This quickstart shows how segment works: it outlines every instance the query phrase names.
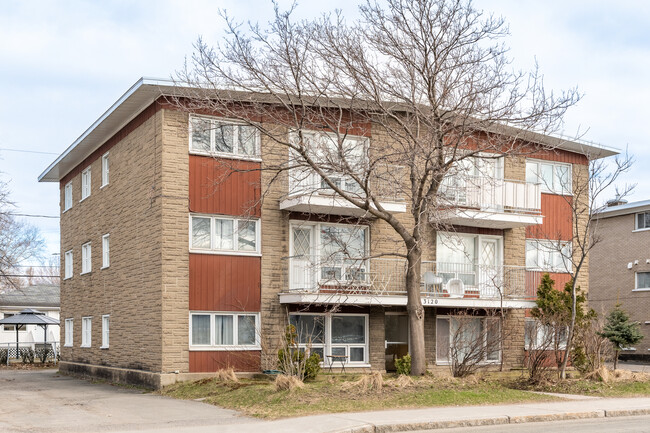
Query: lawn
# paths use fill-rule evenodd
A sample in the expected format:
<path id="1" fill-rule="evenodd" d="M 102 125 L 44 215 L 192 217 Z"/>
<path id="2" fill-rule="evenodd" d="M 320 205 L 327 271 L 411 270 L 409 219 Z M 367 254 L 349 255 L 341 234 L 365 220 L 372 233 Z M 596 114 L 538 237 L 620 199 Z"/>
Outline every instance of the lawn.
<path id="1" fill-rule="evenodd" d="M 176 384 L 163 389 L 161 394 L 183 399 L 204 399 L 203 401 L 223 407 L 237 410 L 251 416 L 269 419 L 326 413 L 362 411 L 440 406 L 476 405 L 544 401 L 556 400 L 555 398 L 508 387 L 506 382 L 494 379 L 472 377 L 464 380 L 427 376 L 411 380 L 385 375 L 381 391 L 367 389 L 359 383 L 361 375 L 335 375 L 321 374 L 315 381 L 307 382 L 304 388 L 291 391 L 276 391 L 273 383 L 263 379 L 242 379 L 238 382 L 227 382 L 211 379 Z"/>

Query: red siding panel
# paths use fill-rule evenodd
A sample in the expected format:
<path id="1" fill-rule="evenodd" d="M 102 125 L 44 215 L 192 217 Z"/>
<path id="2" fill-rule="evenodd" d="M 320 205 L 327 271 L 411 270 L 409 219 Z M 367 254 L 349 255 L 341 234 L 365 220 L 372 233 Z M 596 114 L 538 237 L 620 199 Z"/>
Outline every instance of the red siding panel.
<path id="1" fill-rule="evenodd" d="M 260 305 L 261 257 L 202 254 L 190 254 L 189 267 L 189 284 L 190 288 L 189 299 L 189 309 L 197 311 L 246 311 L 253 312 L 260 311 Z"/>
<path id="2" fill-rule="evenodd" d="M 206 372 L 213 372 L 220 369 L 231 368 L 239 372 L 259 372 L 261 367 L 261 351 L 189 351 L 189 369 L 191 373 Z"/>
<path id="3" fill-rule="evenodd" d="M 541 194 L 541 210 L 544 217 L 542 225 L 527 226 L 526 231 L 526 238 L 537 239 L 571 240 L 573 232 L 572 215 L 571 206 L 569 202 L 570 198 L 565 196 L 549 194 Z"/>
<path id="4" fill-rule="evenodd" d="M 261 164 L 257 162 L 214 158 L 205 156 L 189 155 L 189 204 L 191 212 L 230 215 L 245 215 L 260 216 L 261 180 Z"/>

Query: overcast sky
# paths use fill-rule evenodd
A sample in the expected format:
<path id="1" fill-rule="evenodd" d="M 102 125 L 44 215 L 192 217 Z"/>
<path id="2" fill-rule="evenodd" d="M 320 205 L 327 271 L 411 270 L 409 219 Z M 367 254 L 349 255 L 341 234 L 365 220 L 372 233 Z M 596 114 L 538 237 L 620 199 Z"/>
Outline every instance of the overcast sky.
<path id="1" fill-rule="evenodd" d="M 58 184 L 37 182 L 38 175 L 141 76 L 167 78 L 182 66 L 185 56 L 191 55 L 193 43 L 200 34 L 209 42 L 216 42 L 222 33 L 223 26 L 217 14 L 217 8 L 224 8 L 233 16 L 246 20 L 265 22 L 273 11 L 269 0 L 226 0 L 78 1 L 3 1 L 0 17 L 0 176 L 9 182 L 19 214 L 58 216 Z M 621 182 L 638 183 L 631 201 L 650 199 L 650 183 L 647 172 L 650 162 L 650 148 L 647 144 L 645 130 L 650 120 L 650 89 L 646 80 L 650 66 L 650 1 L 573 0 L 569 1 L 474 0 L 475 7 L 504 17 L 510 24 L 511 36 L 508 41 L 517 66 L 528 70 L 537 58 L 548 88 L 557 90 L 577 86 L 585 97 L 566 117 L 565 131 L 568 136 L 584 132 L 583 139 L 629 151 L 637 159 L 634 168 Z M 332 0 L 321 2 L 303 0 L 298 7 L 299 17 L 309 17 L 339 7 L 348 18 L 357 16 L 358 0 Z M 58 219 L 25 218 L 39 227 L 47 242 L 48 255 L 60 252 Z M 279 1 L 285 7 L 291 2 Z"/>

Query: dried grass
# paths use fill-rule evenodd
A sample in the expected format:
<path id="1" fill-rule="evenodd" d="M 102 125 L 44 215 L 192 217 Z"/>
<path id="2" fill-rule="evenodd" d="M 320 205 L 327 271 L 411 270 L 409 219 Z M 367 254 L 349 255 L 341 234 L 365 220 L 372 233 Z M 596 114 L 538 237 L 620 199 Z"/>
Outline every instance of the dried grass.
<path id="1" fill-rule="evenodd" d="M 402 388 L 400 389 L 409 388 L 415 386 L 415 382 L 412 377 L 411 377 L 407 375 L 400 375 L 391 383 L 397 388 Z"/>
<path id="2" fill-rule="evenodd" d="M 610 370 L 604 366 L 602 366 L 593 372 L 589 373 L 584 376 L 588 379 L 599 380 L 605 383 L 637 381 L 650 381 L 650 374 L 641 372 L 633 372 L 625 370 Z"/>
<path id="3" fill-rule="evenodd" d="M 287 390 L 292 393 L 295 389 L 300 389 L 304 387 L 304 383 L 298 378 L 294 376 L 282 375 L 278 375 L 276 378 L 274 383 L 276 391 L 283 391 Z"/>
<path id="4" fill-rule="evenodd" d="M 373 373 L 363 375 L 356 381 L 349 382 L 345 382 L 341 384 L 341 389 L 348 391 L 356 391 L 362 393 L 366 393 L 370 392 L 377 393 L 381 393 L 384 384 L 383 377 L 382 373 L 378 372 L 371 372 Z"/>
<path id="5" fill-rule="evenodd" d="M 216 381 L 225 382 L 225 383 L 232 382 L 236 383 L 240 381 L 239 380 L 234 371 L 232 367 L 227 369 L 223 369 L 217 370 L 214 377 Z"/>

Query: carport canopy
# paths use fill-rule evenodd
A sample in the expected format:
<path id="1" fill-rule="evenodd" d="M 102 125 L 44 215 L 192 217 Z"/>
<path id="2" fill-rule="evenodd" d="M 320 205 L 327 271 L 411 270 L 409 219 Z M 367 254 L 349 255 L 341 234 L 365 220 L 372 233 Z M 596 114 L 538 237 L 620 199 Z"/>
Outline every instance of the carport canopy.
<path id="1" fill-rule="evenodd" d="M 23 310 L 18 314 L 0 320 L 0 325 L 15 325 L 16 333 L 16 348 L 18 351 L 19 345 L 19 334 L 18 332 L 20 328 L 26 325 L 37 325 L 44 328 L 45 341 L 47 337 L 47 325 L 59 325 L 60 321 L 48 316 L 44 313 L 37 310 L 28 308 Z M 43 342 L 47 344 L 47 341 Z"/>

